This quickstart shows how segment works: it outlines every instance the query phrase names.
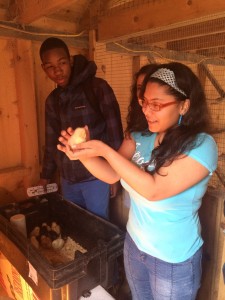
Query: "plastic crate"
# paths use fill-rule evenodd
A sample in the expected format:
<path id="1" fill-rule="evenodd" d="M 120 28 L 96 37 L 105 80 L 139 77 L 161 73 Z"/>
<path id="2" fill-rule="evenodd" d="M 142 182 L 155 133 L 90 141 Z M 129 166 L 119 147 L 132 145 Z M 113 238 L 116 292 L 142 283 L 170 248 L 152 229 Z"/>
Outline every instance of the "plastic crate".
<path id="1" fill-rule="evenodd" d="M 74 204 L 63 199 L 59 193 L 54 193 L 30 199 L 17 204 L 11 204 L 0 208 L 0 230 L 2 233 L 0 240 L 0 247 L 1 251 L 18 271 L 40 299 L 45 300 L 51 299 L 56 300 L 77 300 L 86 291 L 92 289 L 98 285 L 106 289 L 110 288 L 115 282 L 115 268 L 117 258 L 122 255 L 125 232 L 121 231 L 118 227 L 107 221 L 81 208 Z M 50 263 L 23 235 L 10 224 L 9 219 L 14 213 L 21 213 L 25 215 L 28 235 L 34 227 L 39 225 L 43 222 L 50 222 L 54 221 L 60 224 L 64 234 L 71 237 L 78 243 L 88 250 L 86 253 L 77 255 L 74 260 L 67 263 L 62 263 L 55 265 Z M 38 279 L 36 283 L 31 277 L 30 263 L 36 271 Z"/>

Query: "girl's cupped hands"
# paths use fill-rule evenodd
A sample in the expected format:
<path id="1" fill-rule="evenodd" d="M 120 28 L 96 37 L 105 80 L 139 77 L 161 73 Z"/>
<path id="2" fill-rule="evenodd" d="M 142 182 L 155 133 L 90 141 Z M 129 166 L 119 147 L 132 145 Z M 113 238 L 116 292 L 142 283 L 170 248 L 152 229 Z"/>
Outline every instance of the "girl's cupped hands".
<path id="1" fill-rule="evenodd" d="M 65 131 L 61 131 L 61 135 L 58 140 L 61 144 L 57 144 L 57 149 L 63 152 L 67 155 L 70 160 L 84 160 L 93 157 L 100 156 L 104 156 L 105 150 L 106 152 L 107 145 L 100 141 L 96 140 L 89 140 L 90 136 L 89 132 L 87 127 L 85 127 L 88 141 L 70 146 L 68 143 L 69 138 L 70 138 L 73 133 L 74 132 L 72 128 L 69 128 Z"/>

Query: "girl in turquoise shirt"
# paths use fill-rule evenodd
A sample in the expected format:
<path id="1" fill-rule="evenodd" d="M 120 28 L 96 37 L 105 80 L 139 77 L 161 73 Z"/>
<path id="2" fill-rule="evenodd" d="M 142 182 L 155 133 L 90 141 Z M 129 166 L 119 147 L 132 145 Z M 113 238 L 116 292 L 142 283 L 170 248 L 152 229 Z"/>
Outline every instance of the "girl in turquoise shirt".
<path id="1" fill-rule="evenodd" d="M 130 124 L 125 133 L 125 138 L 118 152 L 101 142 L 94 140 L 69 148 L 67 142 L 73 130 L 64 131 L 59 139 L 64 146 L 58 144 L 58 149 L 65 152 L 70 159 L 79 159 L 94 176 L 109 183 L 113 183 L 120 180 L 124 188 L 130 193 L 131 205 L 127 227 L 127 234 L 124 247 L 124 258 L 126 274 L 132 294 L 132 299 L 137 300 L 194 300 L 200 287 L 201 275 L 202 239 L 198 211 L 207 188 L 208 182 L 216 168 L 218 156 L 216 143 L 209 133 L 209 117 L 204 92 L 199 80 L 191 70 L 183 64 L 176 62 L 159 65 L 154 72 L 146 75 L 138 100 L 146 119 L 148 128 L 143 128 L 142 123 L 138 122 L 140 114 L 136 109 L 136 123 Z"/>

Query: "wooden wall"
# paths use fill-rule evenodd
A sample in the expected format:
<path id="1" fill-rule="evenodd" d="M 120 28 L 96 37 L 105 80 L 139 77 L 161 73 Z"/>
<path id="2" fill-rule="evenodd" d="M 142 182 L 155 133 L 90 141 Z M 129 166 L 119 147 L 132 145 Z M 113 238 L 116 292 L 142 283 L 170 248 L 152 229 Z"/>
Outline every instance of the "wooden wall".
<path id="1" fill-rule="evenodd" d="M 1 50 L 0 63 L 1 67 L 0 72 L 1 89 L 0 90 L 0 130 L 2 139 L 0 147 L 0 204 L 24 200 L 27 198 L 26 191 L 28 187 L 36 185 L 39 179 L 40 170 L 40 166 L 43 156 L 45 139 L 44 134 L 44 105 L 46 97 L 54 87 L 54 83 L 48 79 L 42 69 L 39 54 L 40 42 L 8 38 L 0 38 L 0 52 Z M 79 49 L 71 49 L 71 54 L 84 53 Z"/>
<path id="2" fill-rule="evenodd" d="M 0 204 L 4 203 L 16 201 L 24 198 L 26 188 L 37 181 L 39 171 L 38 156 L 37 127 L 37 119 L 35 98 L 34 77 L 34 65 L 32 47 L 31 41 L 20 40 L 16 39 L 0 39 L 0 47 L 1 51 L 0 60 L 1 67 L 0 72 L 1 89 L 0 90 L 0 126 L 2 141 L 1 139 L 0 164 Z"/>

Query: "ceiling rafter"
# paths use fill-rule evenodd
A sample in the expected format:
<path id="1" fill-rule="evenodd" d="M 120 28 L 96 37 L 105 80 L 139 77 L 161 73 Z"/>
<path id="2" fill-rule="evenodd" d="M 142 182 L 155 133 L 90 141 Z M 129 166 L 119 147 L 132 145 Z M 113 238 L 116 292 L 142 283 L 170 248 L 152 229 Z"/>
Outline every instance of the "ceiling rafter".
<path id="1" fill-rule="evenodd" d="M 155 29 L 161 27 L 165 28 L 170 25 L 187 21 L 194 21 L 195 23 L 199 22 L 199 18 L 218 13 L 225 12 L 225 0 L 216 0 L 216 6 L 214 0 L 183 1 L 177 0 L 165 0 L 163 1 L 154 1 L 143 3 L 141 5 L 132 7 L 112 13 L 108 15 L 99 16 L 98 21 L 98 40 L 101 42 L 108 42 L 130 37 L 134 34 L 143 34 L 150 29 Z"/>
<path id="2" fill-rule="evenodd" d="M 214 0 L 143 0 L 8 0 L 0 0 L 4 9 L 4 14 L 0 20 L 1 31 L 4 36 L 14 36 L 22 37 L 26 39 L 42 39 L 40 32 L 44 35 L 65 35 L 66 39 L 70 35 L 76 37 L 76 43 L 87 45 L 88 41 L 88 34 L 89 30 L 96 30 L 97 42 L 114 42 L 131 49 L 135 49 L 140 46 L 146 49 L 165 49 L 165 51 L 180 51 L 210 57 L 224 57 L 223 52 L 225 45 L 225 0 L 217 0 L 216 6 Z M 10 15 L 10 20 L 5 16 Z M 18 34 L 16 28 L 21 31 Z M 15 28 L 10 30 L 10 26 Z"/>
<path id="3" fill-rule="evenodd" d="M 27 1 L 21 0 L 15 0 L 9 4 L 9 14 L 14 21 L 21 24 L 29 24 L 33 22 L 40 18 L 48 15 L 58 10 L 59 10 L 63 7 L 68 6 L 74 3 L 74 4 L 79 0 L 38 0 L 40 1 L 32 0 Z"/>

